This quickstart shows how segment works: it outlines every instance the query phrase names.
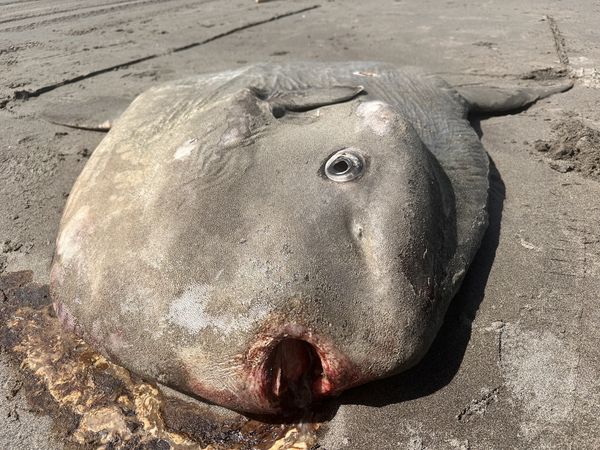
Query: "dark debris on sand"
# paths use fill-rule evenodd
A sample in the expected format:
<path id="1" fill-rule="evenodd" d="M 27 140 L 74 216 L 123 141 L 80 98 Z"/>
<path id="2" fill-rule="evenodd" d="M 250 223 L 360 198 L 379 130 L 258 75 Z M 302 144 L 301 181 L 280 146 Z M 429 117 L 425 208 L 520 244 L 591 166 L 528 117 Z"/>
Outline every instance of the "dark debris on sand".
<path id="1" fill-rule="evenodd" d="M 559 121 L 553 128 L 553 138 L 549 140 L 538 140 L 534 142 L 534 147 L 537 152 L 543 153 L 552 168 L 562 173 L 574 171 L 600 182 L 600 131 L 590 127 L 581 120 L 577 118 L 568 117 Z"/>
<path id="2" fill-rule="evenodd" d="M 96 352 L 78 337 L 63 330 L 53 310 L 47 285 L 34 283 L 32 271 L 21 271 L 0 275 L 0 321 L 4 324 L 0 329 L 0 351 L 11 359 L 19 379 L 19 388 L 25 391 L 31 411 L 52 417 L 55 433 L 68 449 L 117 449 L 156 450 L 209 448 L 214 450 L 227 449 L 307 449 L 314 443 L 314 426 L 309 433 L 292 424 L 267 423 L 237 415 L 227 420 L 211 414 L 197 402 L 166 396 L 153 384 L 143 380 Z"/>

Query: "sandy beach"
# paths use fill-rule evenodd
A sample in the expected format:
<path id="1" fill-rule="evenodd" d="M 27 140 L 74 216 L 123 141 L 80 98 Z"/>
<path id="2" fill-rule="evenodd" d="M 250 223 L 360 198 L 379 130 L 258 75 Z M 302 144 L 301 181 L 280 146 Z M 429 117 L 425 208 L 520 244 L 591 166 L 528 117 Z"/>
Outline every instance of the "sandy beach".
<path id="1" fill-rule="evenodd" d="M 234 68 L 255 62 L 371 60 L 422 67 L 456 85 L 530 86 L 574 80 L 571 91 L 544 99 L 522 112 L 473 120 L 493 164 L 489 227 L 482 246 L 431 350 L 419 365 L 405 373 L 348 391 L 329 403 L 327 417 L 316 432 L 312 449 L 487 449 L 598 448 L 600 444 L 600 192 L 600 68 L 599 4 L 590 0 L 570 3 L 555 0 L 480 2 L 298 0 L 251 1 L 177 0 L 0 1 L 0 268 L 0 300 L 4 300 L 3 327 L 9 327 L 16 301 L 34 309 L 48 301 L 46 287 L 60 217 L 71 186 L 105 133 L 69 128 L 44 121 L 40 113 L 70 101 L 93 106 L 95 99 L 109 96 L 130 99 L 159 83 L 196 74 Z M 11 350 L 16 344 L 2 334 L 0 357 L 0 449 L 101 448 L 102 442 L 72 438 L 81 422 L 71 423 L 57 409 L 37 400 L 45 395 Z M 142 445 L 133 441 L 107 448 L 176 448 L 167 435 Z M 177 432 L 193 440 L 195 434 L 175 419 Z"/>

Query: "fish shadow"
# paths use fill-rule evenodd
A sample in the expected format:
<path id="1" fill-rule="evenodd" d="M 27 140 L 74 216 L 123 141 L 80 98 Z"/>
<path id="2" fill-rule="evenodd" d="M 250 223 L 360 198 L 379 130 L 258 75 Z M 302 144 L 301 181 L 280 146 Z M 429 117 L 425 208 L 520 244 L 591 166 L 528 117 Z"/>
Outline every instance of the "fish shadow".
<path id="1" fill-rule="evenodd" d="M 480 305 L 484 298 L 485 289 L 498 246 L 505 193 L 505 186 L 493 162 L 490 157 L 490 187 L 488 203 L 489 224 L 481 245 L 474 259 L 459 291 L 451 302 L 441 329 L 425 357 L 414 367 L 402 373 L 386 379 L 376 381 L 350 390 L 330 402 L 323 412 L 331 418 L 342 404 L 355 404 L 378 407 L 416 399 L 432 394 L 450 383 L 458 371 L 471 336 L 472 324 Z"/>

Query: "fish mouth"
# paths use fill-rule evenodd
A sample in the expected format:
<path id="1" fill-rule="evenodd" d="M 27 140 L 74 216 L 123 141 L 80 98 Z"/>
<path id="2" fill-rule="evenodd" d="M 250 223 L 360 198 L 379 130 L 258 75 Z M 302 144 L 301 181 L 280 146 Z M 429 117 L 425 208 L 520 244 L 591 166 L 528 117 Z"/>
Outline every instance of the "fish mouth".
<path id="1" fill-rule="evenodd" d="M 288 411 L 307 408 L 312 402 L 314 398 L 323 395 L 323 388 L 327 381 L 319 355 L 314 346 L 302 339 L 290 338 L 284 338 L 272 349 L 264 367 L 266 383 L 264 387 L 266 396 L 273 403 L 278 404 L 281 409 Z"/>
<path id="2" fill-rule="evenodd" d="M 315 401 L 328 396 L 334 396 L 355 383 L 357 374 L 352 364 L 327 341 L 319 338 L 306 330 L 299 331 L 296 327 L 292 327 L 294 332 L 289 332 L 290 328 L 286 327 L 286 332 L 270 335 L 252 348 L 248 355 L 254 363 L 251 372 L 256 396 L 260 399 L 259 403 L 263 405 L 263 409 L 276 413 L 293 414 L 306 409 Z"/>

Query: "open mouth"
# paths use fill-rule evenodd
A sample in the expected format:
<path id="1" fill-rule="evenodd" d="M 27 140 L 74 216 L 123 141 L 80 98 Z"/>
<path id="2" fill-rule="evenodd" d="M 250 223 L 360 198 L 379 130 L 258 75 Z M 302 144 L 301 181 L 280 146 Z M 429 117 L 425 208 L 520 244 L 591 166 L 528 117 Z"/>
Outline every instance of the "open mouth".
<path id="1" fill-rule="evenodd" d="M 248 393 L 252 393 L 248 401 L 256 412 L 263 412 L 294 415 L 302 411 L 306 411 L 312 403 L 340 394 L 344 390 L 358 384 L 365 378 L 354 364 L 341 352 L 337 349 L 327 337 L 320 336 L 299 325 L 289 324 L 283 326 L 276 326 L 276 332 L 264 332 L 258 335 L 254 344 L 245 355 L 245 362 L 248 372 Z"/>
<path id="2" fill-rule="evenodd" d="M 314 399 L 326 394 L 328 384 L 320 357 L 315 347 L 302 339 L 290 338 L 284 338 L 272 349 L 265 366 L 267 378 L 266 395 L 283 410 L 295 410 L 307 408 Z"/>
<path id="3" fill-rule="evenodd" d="M 300 339 L 285 338 L 276 345 L 267 361 L 266 368 L 269 374 L 268 395 L 284 409 L 288 410 L 305 408 L 313 401 L 313 385 L 323 377 L 323 370 L 320 359 L 314 347 L 307 342 Z"/>

